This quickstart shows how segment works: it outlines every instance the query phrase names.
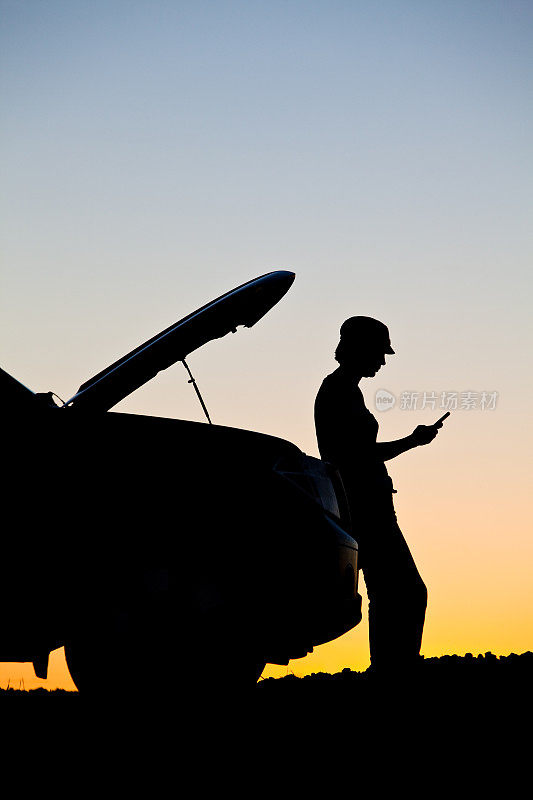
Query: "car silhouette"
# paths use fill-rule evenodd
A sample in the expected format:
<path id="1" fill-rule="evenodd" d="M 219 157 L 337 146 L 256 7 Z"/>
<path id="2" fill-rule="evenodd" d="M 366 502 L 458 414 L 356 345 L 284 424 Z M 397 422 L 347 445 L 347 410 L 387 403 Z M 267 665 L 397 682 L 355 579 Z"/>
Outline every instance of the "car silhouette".
<path id="1" fill-rule="evenodd" d="M 357 544 L 351 535 L 348 506 L 337 470 L 282 439 L 252 431 L 213 425 L 185 359 L 193 350 L 241 326 L 252 327 L 287 291 L 295 278 L 293 272 L 275 271 L 244 284 L 169 327 L 85 383 L 68 402 L 57 404 L 52 393 L 35 393 L 1 370 L 0 380 L 4 425 L 4 532 L 0 576 L 3 614 L 0 632 L 0 661 L 32 661 L 38 677 L 46 678 L 49 652 L 63 645 L 73 681 L 82 693 L 167 688 L 186 681 L 199 686 L 248 685 L 256 682 L 266 663 L 287 664 L 353 628 L 361 620 L 361 598 L 357 590 Z M 109 411 L 123 398 L 178 360 L 184 362 L 207 417 L 206 423 Z"/>

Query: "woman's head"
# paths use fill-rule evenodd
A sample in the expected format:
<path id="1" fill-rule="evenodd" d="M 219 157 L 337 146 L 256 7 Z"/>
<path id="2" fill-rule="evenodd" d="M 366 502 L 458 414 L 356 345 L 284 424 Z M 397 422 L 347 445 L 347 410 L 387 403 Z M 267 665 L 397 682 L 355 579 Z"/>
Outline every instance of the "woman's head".
<path id="1" fill-rule="evenodd" d="M 352 372 L 363 377 L 373 377 L 385 362 L 385 354 L 395 354 L 391 346 L 388 328 L 382 323 L 372 318 L 363 316 L 355 316 L 344 321 L 340 329 L 340 340 L 335 352 L 335 358 L 339 364 Z"/>

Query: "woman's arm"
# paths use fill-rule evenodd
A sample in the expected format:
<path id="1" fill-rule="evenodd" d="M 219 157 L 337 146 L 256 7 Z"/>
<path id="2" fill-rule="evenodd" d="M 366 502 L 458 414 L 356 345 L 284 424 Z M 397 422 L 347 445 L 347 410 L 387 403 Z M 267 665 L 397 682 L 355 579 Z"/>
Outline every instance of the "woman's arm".
<path id="1" fill-rule="evenodd" d="M 389 442 L 376 443 L 376 452 L 379 459 L 385 461 L 389 460 L 404 452 L 420 445 L 428 444 L 435 438 L 442 423 L 439 426 L 433 425 L 428 426 L 420 425 L 408 436 L 402 439 Z"/>

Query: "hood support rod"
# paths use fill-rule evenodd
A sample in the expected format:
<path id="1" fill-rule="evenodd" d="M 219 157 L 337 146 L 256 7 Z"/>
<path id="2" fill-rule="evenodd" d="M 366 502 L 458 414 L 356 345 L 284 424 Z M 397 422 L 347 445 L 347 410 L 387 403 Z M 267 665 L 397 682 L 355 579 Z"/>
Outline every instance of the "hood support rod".
<path id="1" fill-rule="evenodd" d="M 190 377 L 188 383 L 192 384 L 195 390 L 204 412 L 207 418 L 209 424 L 212 424 L 210 417 L 196 382 L 184 358 L 182 362 L 188 373 Z"/>

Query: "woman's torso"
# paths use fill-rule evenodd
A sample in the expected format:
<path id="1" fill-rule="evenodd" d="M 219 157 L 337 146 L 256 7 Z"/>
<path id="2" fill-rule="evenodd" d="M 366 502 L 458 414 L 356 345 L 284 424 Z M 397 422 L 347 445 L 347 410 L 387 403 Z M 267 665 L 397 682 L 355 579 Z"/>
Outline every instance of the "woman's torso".
<path id="1" fill-rule="evenodd" d="M 376 442 L 379 426 L 375 416 L 366 408 L 361 391 L 354 381 L 338 370 L 325 378 L 318 392 L 315 403 L 315 422 L 318 445 L 322 460 L 335 464 L 340 473 L 348 496 L 353 517 L 363 517 L 394 513 L 392 502 L 392 482 L 383 461 L 378 458 Z"/>

